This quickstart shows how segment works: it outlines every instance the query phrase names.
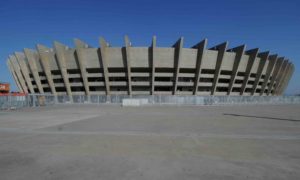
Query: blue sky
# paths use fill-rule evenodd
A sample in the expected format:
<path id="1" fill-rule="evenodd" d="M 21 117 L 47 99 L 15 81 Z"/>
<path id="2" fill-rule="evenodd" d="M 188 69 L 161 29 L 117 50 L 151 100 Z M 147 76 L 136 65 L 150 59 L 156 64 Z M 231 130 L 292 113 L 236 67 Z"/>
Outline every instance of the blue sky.
<path id="1" fill-rule="evenodd" d="M 290 59 L 295 65 L 295 72 L 286 92 L 288 94 L 300 93 L 300 74 L 299 70 L 300 64 L 300 1 L 296 0 L 212 0 L 184 0 L 180 1 L 170 0 L 127 0 L 111 1 L 65 0 L 0 0 L 0 81 L 10 82 L 14 90 L 16 87 L 6 66 L 7 56 L 15 51 L 21 51 L 25 48 L 35 48 L 37 42 L 51 47 L 53 41 L 57 40 L 69 46 L 73 46 L 73 38 L 79 38 L 94 46 L 98 46 L 98 37 L 103 36 L 113 46 L 120 46 L 124 45 L 123 36 L 128 34 L 133 46 L 149 46 L 153 35 L 157 36 L 158 46 L 170 46 L 181 36 L 185 37 L 184 47 L 189 47 L 208 37 L 208 46 L 210 47 L 225 41 L 229 41 L 229 47 L 234 47 L 245 43 L 248 49 L 259 47 L 261 51 L 269 51 Z"/>

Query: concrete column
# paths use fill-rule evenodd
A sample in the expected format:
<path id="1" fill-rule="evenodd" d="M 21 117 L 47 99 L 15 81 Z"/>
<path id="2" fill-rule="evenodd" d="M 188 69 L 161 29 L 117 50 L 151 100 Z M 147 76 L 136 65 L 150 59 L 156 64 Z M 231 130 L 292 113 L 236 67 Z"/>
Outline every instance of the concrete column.
<path id="1" fill-rule="evenodd" d="M 269 86 L 268 89 L 267 95 L 269 96 L 274 85 L 275 81 L 277 78 L 277 76 L 282 65 L 284 60 L 284 57 L 280 57 L 279 59 L 278 57 L 276 64 L 275 63 L 275 68 L 272 72 L 272 78 Z"/>
<path id="2" fill-rule="evenodd" d="M 183 37 L 182 37 L 172 46 L 175 48 L 174 61 L 174 71 L 175 69 L 174 76 L 173 93 L 171 94 L 175 95 L 177 91 L 178 78 L 179 72 L 180 64 L 182 57 L 181 58 L 182 51 L 181 53 L 183 46 Z"/>
<path id="3" fill-rule="evenodd" d="M 266 88 L 271 75 L 273 70 L 274 70 L 275 66 L 276 63 L 278 58 L 277 57 L 278 55 L 276 54 L 274 55 L 270 55 L 268 59 L 269 61 L 266 73 L 263 84 L 262 83 L 262 87 L 261 90 L 260 95 L 263 95 Z"/>
<path id="4" fill-rule="evenodd" d="M 230 95 L 232 91 L 233 85 L 235 81 L 238 71 L 239 65 L 241 61 L 243 55 L 245 51 L 246 46 L 244 45 L 240 45 L 242 46 L 239 46 L 235 48 L 230 49 L 227 51 L 233 52 L 237 53 L 236 54 L 234 61 L 232 72 L 229 84 L 229 86 L 228 90 L 227 95 Z"/>
<path id="5" fill-rule="evenodd" d="M 196 68 L 195 75 L 194 86 L 193 95 L 197 95 L 199 83 L 200 77 L 201 75 L 202 63 L 205 51 L 207 44 L 207 39 L 204 39 L 204 40 L 197 44 L 192 47 L 192 48 L 197 49 L 197 60 L 195 70 Z"/>
<path id="6" fill-rule="evenodd" d="M 154 95 L 155 91 L 154 90 L 155 74 L 155 61 L 154 57 L 156 46 L 156 36 L 153 36 L 152 41 L 150 56 L 151 58 L 151 95 Z"/>
<path id="7" fill-rule="evenodd" d="M 284 94 L 283 93 L 287 87 L 291 78 L 294 71 L 294 65 L 292 64 L 289 71 L 288 75 L 284 83 L 284 85 L 280 93 L 280 94 Z"/>
<path id="8" fill-rule="evenodd" d="M 82 79 L 83 79 L 83 84 L 84 84 L 86 96 L 88 97 L 88 101 L 90 101 L 90 93 L 89 88 L 87 75 L 86 68 L 86 62 L 82 60 L 83 58 L 82 49 L 89 48 L 89 45 L 78 39 L 74 39 L 74 43 L 76 47 L 76 52 L 79 65 Z"/>
<path id="9" fill-rule="evenodd" d="M 26 85 L 25 80 L 23 77 L 22 73 L 21 72 L 20 65 L 19 65 L 15 56 L 10 55 L 10 57 L 9 55 L 10 61 L 14 70 L 16 73 L 16 75 L 19 81 L 23 91 L 21 92 L 28 93 L 28 89 Z"/>
<path id="10" fill-rule="evenodd" d="M 287 66 L 289 62 L 287 61 L 289 60 L 284 60 L 284 61 L 281 67 L 280 66 L 280 70 L 276 76 L 276 80 L 275 80 L 276 82 L 272 95 L 277 95 L 278 88 L 280 85 L 281 81 L 283 77 Z"/>
<path id="11" fill-rule="evenodd" d="M 65 51 L 68 50 L 68 47 L 56 41 L 55 40 L 54 45 L 55 51 L 57 59 L 63 80 L 66 88 L 67 94 L 69 96 L 69 100 L 72 102 L 73 102 L 73 98 L 70 84 L 69 80 L 69 76 L 68 75 L 66 62 Z"/>
<path id="12" fill-rule="evenodd" d="M 110 91 L 109 74 L 108 71 L 107 60 L 107 56 L 106 58 L 107 54 L 106 54 L 107 52 L 108 44 L 105 40 L 104 38 L 100 37 L 99 42 L 99 43 L 101 47 L 100 49 L 101 55 L 102 64 L 103 68 L 103 72 L 105 81 L 106 91 L 106 95 L 109 96 L 111 94 Z"/>
<path id="13" fill-rule="evenodd" d="M 18 79 L 14 70 L 11 64 L 10 59 L 7 60 L 7 65 L 13 77 L 18 89 L 18 91 L 23 92 L 23 90 Z"/>
<path id="14" fill-rule="evenodd" d="M 36 57 L 33 50 L 28 49 L 24 49 L 24 52 L 29 64 L 29 67 L 33 75 L 34 78 L 34 82 L 35 81 L 40 94 L 44 94 L 44 92 L 41 82 L 37 67 L 36 62 Z"/>
<path id="15" fill-rule="evenodd" d="M 212 86 L 211 95 L 215 95 L 216 89 L 218 82 L 220 73 L 223 60 L 224 56 L 225 53 L 228 45 L 228 42 L 225 42 L 212 48 L 210 49 L 214 50 L 218 50 L 218 54 L 216 63 L 215 67 L 215 71 L 213 84 Z"/>
<path id="16" fill-rule="evenodd" d="M 46 76 L 48 83 L 52 93 L 56 98 L 57 96 L 57 94 L 53 80 L 51 72 L 51 69 L 49 61 L 50 57 L 50 51 L 52 50 L 42 45 L 39 45 L 38 43 L 37 48 L 38 52 L 41 59 L 41 63 L 44 70 L 44 72 Z"/>
<path id="17" fill-rule="evenodd" d="M 245 91 L 251 72 L 254 62 L 258 54 L 259 49 L 257 48 L 254 49 L 246 51 L 246 54 L 250 55 L 249 56 L 248 63 L 247 63 L 245 75 L 241 90 L 240 95 L 243 95 Z"/>
<path id="18" fill-rule="evenodd" d="M 282 95 L 284 86 L 288 78 L 289 74 L 291 70 L 292 64 L 290 63 L 289 62 L 286 68 L 281 81 L 280 80 L 280 85 L 278 86 L 278 90 L 276 91 L 276 95 Z"/>
<path id="19" fill-rule="evenodd" d="M 263 53 L 259 53 L 258 56 L 259 58 L 260 56 L 260 60 L 256 75 L 256 76 L 253 86 L 253 91 L 252 89 L 251 95 L 255 95 L 254 94 L 256 91 L 257 87 L 259 83 L 259 81 L 261 78 L 263 70 L 266 64 L 266 62 L 269 56 L 269 52 L 261 52 Z"/>
<path id="20" fill-rule="evenodd" d="M 125 43 L 125 54 L 126 54 L 125 58 L 125 62 L 126 62 L 125 66 L 127 66 L 127 70 L 128 84 L 128 95 L 132 95 L 132 90 L 131 75 L 131 68 L 130 53 L 131 43 L 127 35 L 124 37 Z"/>
<path id="21" fill-rule="evenodd" d="M 15 52 L 15 56 L 20 66 L 21 72 L 22 73 L 24 78 L 26 82 L 30 93 L 34 94 L 35 93 L 34 90 L 31 80 L 30 76 L 29 75 L 30 72 L 27 65 L 25 58 L 26 58 L 24 54 L 19 52 Z"/>

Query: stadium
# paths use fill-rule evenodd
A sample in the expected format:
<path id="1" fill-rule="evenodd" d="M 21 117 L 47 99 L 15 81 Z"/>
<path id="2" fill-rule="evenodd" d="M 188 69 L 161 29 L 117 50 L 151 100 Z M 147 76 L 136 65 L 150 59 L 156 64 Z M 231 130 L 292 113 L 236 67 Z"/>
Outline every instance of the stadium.
<path id="1" fill-rule="evenodd" d="M 211 48 L 207 47 L 207 38 L 190 48 L 184 48 L 184 41 L 182 37 L 171 47 L 157 47 L 155 35 L 149 47 L 133 47 L 128 37 L 124 36 L 125 43 L 124 47 L 111 47 L 102 36 L 99 40 L 100 47 L 92 47 L 78 39 L 74 39 L 75 48 L 68 47 L 58 42 L 54 42 L 54 47 L 50 48 L 37 44 L 37 50 L 26 49 L 22 52 L 16 52 L 8 57 L 7 64 L 20 92 L 32 94 L 50 94 L 56 96 L 65 96 L 72 97 L 78 95 L 90 96 L 95 95 L 162 95 L 235 96 L 277 96 L 283 94 L 294 71 L 294 65 L 283 57 L 267 52 L 260 52 L 258 48 L 247 50 L 245 45 L 229 49 L 227 41 Z"/>

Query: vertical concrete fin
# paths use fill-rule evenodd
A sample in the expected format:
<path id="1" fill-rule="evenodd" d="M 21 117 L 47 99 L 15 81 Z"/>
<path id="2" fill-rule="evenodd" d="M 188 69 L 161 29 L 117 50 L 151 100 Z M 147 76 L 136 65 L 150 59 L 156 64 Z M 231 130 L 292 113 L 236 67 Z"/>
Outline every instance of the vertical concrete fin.
<path id="1" fill-rule="evenodd" d="M 56 55 L 57 60 L 58 62 L 62 77 L 66 88 L 67 94 L 69 96 L 69 100 L 72 102 L 73 102 L 73 98 L 72 94 L 71 87 L 69 80 L 69 78 L 67 70 L 67 64 L 66 60 L 65 51 L 68 50 L 68 47 L 56 41 L 54 41 L 54 47 Z"/>
<path id="2" fill-rule="evenodd" d="M 252 90 L 251 95 L 254 95 L 258 86 L 260 80 L 262 75 L 263 70 L 265 66 L 269 55 L 269 51 L 265 52 L 263 52 L 258 54 L 258 57 L 260 57 L 260 60 L 258 68 L 256 74 L 255 80 L 253 85 L 253 89 Z"/>
<path id="3" fill-rule="evenodd" d="M 289 73 L 286 80 L 283 88 L 282 89 L 281 93 L 279 94 L 283 94 L 287 87 L 292 76 L 294 72 L 294 65 L 292 64 L 290 68 Z"/>
<path id="4" fill-rule="evenodd" d="M 288 76 L 289 73 L 292 65 L 293 64 L 289 63 L 288 64 L 285 69 L 283 74 L 281 75 L 283 76 L 281 80 L 280 79 L 280 83 L 276 92 L 276 95 L 282 95 L 283 91 L 284 90 L 282 90 L 287 80 Z"/>
<path id="5" fill-rule="evenodd" d="M 275 78 L 276 83 L 274 87 L 274 89 L 272 93 L 272 95 L 277 95 L 277 92 L 280 85 L 281 81 L 284 76 L 285 71 L 287 66 L 289 62 L 286 58 L 286 61 L 285 59 L 281 67 L 280 68 L 280 69 L 277 75 L 276 76 L 276 80 Z"/>
<path id="6" fill-rule="evenodd" d="M 90 99 L 90 93 L 89 88 L 87 75 L 86 68 L 86 63 L 87 62 L 83 61 L 83 56 L 82 52 L 84 48 L 85 49 L 89 47 L 87 44 L 82 41 L 78 39 L 74 39 L 74 43 L 76 48 L 75 55 L 75 57 L 78 61 L 79 66 L 81 74 L 81 77 L 83 81 L 84 89 L 85 87 L 85 92 L 88 98 L 89 101 Z"/>
<path id="7" fill-rule="evenodd" d="M 152 39 L 151 50 L 150 54 L 151 64 L 151 95 L 154 95 L 155 92 L 154 91 L 155 74 L 155 57 L 154 59 L 155 55 L 154 57 L 156 46 L 156 36 L 153 36 Z"/>
<path id="8" fill-rule="evenodd" d="M 229 86 L 228 90 L 227 95 L 230 95 L 232 91 L 233 87 L 233 85 L 235 81 L 238 71 L 239 66 L 243 55 L 245 53 L 246 45 L 242 45 L 228 50 L 226 50 L 230 52 L 234 52 L 236 53 L 233 66 L 232 71 L 231 77 L 230 79 Z"/>
<path id="9" fill-rule="evenodd" d="M 21 86 L 16 74 L 16 73 L 13 68 L 11 63 L 10 59 L 7 59 L 7 65 L 10 71 L 17 86 L 18 90 L 18 91 L 23 92 L 22 86 Z"/>
<path id="10" fill-rule="evenodd" d="M 246 68 L 245 75 L 242 86 L 241 90 L 240 95 L 243 95 L 246 89 L 248 82 L 251 72 L 253 65 L 258 54 L 259 50 L 260 49 L 257 48 L 253 49 L 246 51 L 246 54 L 250 55 L 249 56 L 248 62 Z"/>
<path id="11" fill-rule="evenodd" d="M 271 75 L 271 81 L 268 87 L 268 90 L 267 95 L 270 95 L 272 90 L 273 90 L 274 84 L 277 78 L 277 76 L 284 61 L 284 57 L 279 57 L 277 60 L 275 67 L 272 72 Z"/>
<path id="12" fill-rule="evenodd" d="M 100 73 L 103 73 L 105 82 L 106 91 L 106 95 L 110 95 L 110 88 L 109 77 L 107 62 L 107 57 L 106 59 L 107 54 L 106 54 L 107 52 L 108 44 L 103 37 L 100 37 L 99 40 L 100 48 L 101 46 L 99 53 L 100 51 L 99 56 L 99 60 L 102 65 L 103 68 L 103 72 Z M 100 60 L 101 58 L 101 62 Z"/>
<path id="13" fill-rule="evenodd" d="M 73 40 L 76 48 L 91 48 L 91 46 L 81 40 L 77 38 L 74 38 Z"/>
<path id="14" fill-rule="evenodd" d="M 220 73 L 223 60 L 224 56 L 225 53 L 228 46 L 228 42 L 225 42 L 212 48 L 210 49 L 218 50 L 217 60 L 216 62 L 215 69 L 214 78 L 212 86 L 211 95 L 215 95 L 216 89 L 218 82 Z"/>
<path id="15" fill-rule="evenodd" d="M 21 86 L 24 93 L 28 93 L 28 86 L 27 88 L 25 80 L 21 72 L 21 69 L 19 63 L 17 61 L 16 57 L 14 55 L 10 55 L 9 57 L 14 70 L 16 73 L 16 75 L 19 81 Z"/>
<path id="16" fill-rule="evenodd" d="M 35 93 L 34 90 L 31 79 L 29 75 L 30 72 L 27 65 L 25 61 L 26 61 L 25 58 L 26 58 L 24 54 L 20 52 L 16 52 L 14 53 L 17 60 L 20 66 L 21 72 L 24 78 L 30 93 Z"/>
<path id="17" fill-rule="evenodd" d="M 41 59 L 41 64 L 44 70 L 49 86 L 53 95 L 56 96 L 57 96 L 57 94 L 53 80 L 51 70 L 49 59 L 50 59 L 50 54 L 52 53 L 50 48 L 48 48 L 45 46 L 38 44 L 37 43 L 37 48 L 39 55 Z"/>
<path id="18" fill-rule="evenodd" d="M 174 65 L 175 69 L 174 76 L 173 91 L 172 94 L 175 95 L 177 91 L 178 78 L 180 65 L 182 53 L 181 50 L 182 52 L 184 38 L 182 37 L 172 46 L 175 48 L 174 59 Z"/>
<path id="19" fill-rule="evenodd" d="M 195 76 L 194 85 L 193 94 L 196 95 L 197 95 L 199 84 L 201 73 L 203 59 L 208 40 L 206 39 L 203 40 L 197 44 L 192 47 L 193 48 L 197 49 L 197 55 L 195 71 Z"/>
<path id="20" fill-rule="evenodd" d="M 274 68 L 278 58 L 277 59 L 278 55 L 276 54 L 272 55 L 271 54 L 268 58 L 269 64 L 268 62 L 268 66 L 267 68 L 265 77 L 263 81 L 263 83 L 261 89 L 260 95 L 263 95 L 268 83 L 272 72 Z"/>
<path id="21" fill-rule="evenodd" d="M 24 53 L 28 61 L 29 67 L 31 71 L 35 82 L 40 94 L 43 94 L 44 92 L 41 82 L 40 77 L 38 71 L 37 64 L 36 66 L 36 61 L 35 57 L 33 53 L 33 50 L 27 49 L 25 47 L 24 52 Z"/>
<path id="22" fill-rule="evenodd" d="M 125 54 L 124 59 L 125 57 L 125 64 L 126 62 L 125 66 L 127 66 L 127 71 L 128 87 L 128 95 L 132 95 L 132 91 L 131 76 L 131 66 L 130 53 L 131 43 L 128 36 L 126 35 L 124 36 L 125 46 Z"/>

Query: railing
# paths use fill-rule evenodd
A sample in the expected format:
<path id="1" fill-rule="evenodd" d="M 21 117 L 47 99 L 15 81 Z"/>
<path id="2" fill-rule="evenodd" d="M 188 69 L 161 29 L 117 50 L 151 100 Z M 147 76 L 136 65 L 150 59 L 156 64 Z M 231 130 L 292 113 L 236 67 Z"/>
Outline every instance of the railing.
<path id="1" fill-rule="evenodd" d="M 114 104 L 121 105 L 123 99 L 133 98 L 136 99 L 142 99 L 147 101 L 142 105 L 173 105 L 177 106 L 192 105 L 200 106 L 205 105 L 245 105 L 268 104 L 272 105 L 279 104 L 300 104 L 300 96 L 182 96 L 160 95 L 115 95 L 108 96 L 102 95 L 93 95 L 89 96 L 79 95 L 73 96 L 73 101 L 70 100 L 69 96 L 55 96 L 51 95 L 33 94 L 35 95 L 17 96 L 0 96 L 0 110 L 11 109 L 17 109 L 27 107 L 48 106 L 58 104 Z"/>

